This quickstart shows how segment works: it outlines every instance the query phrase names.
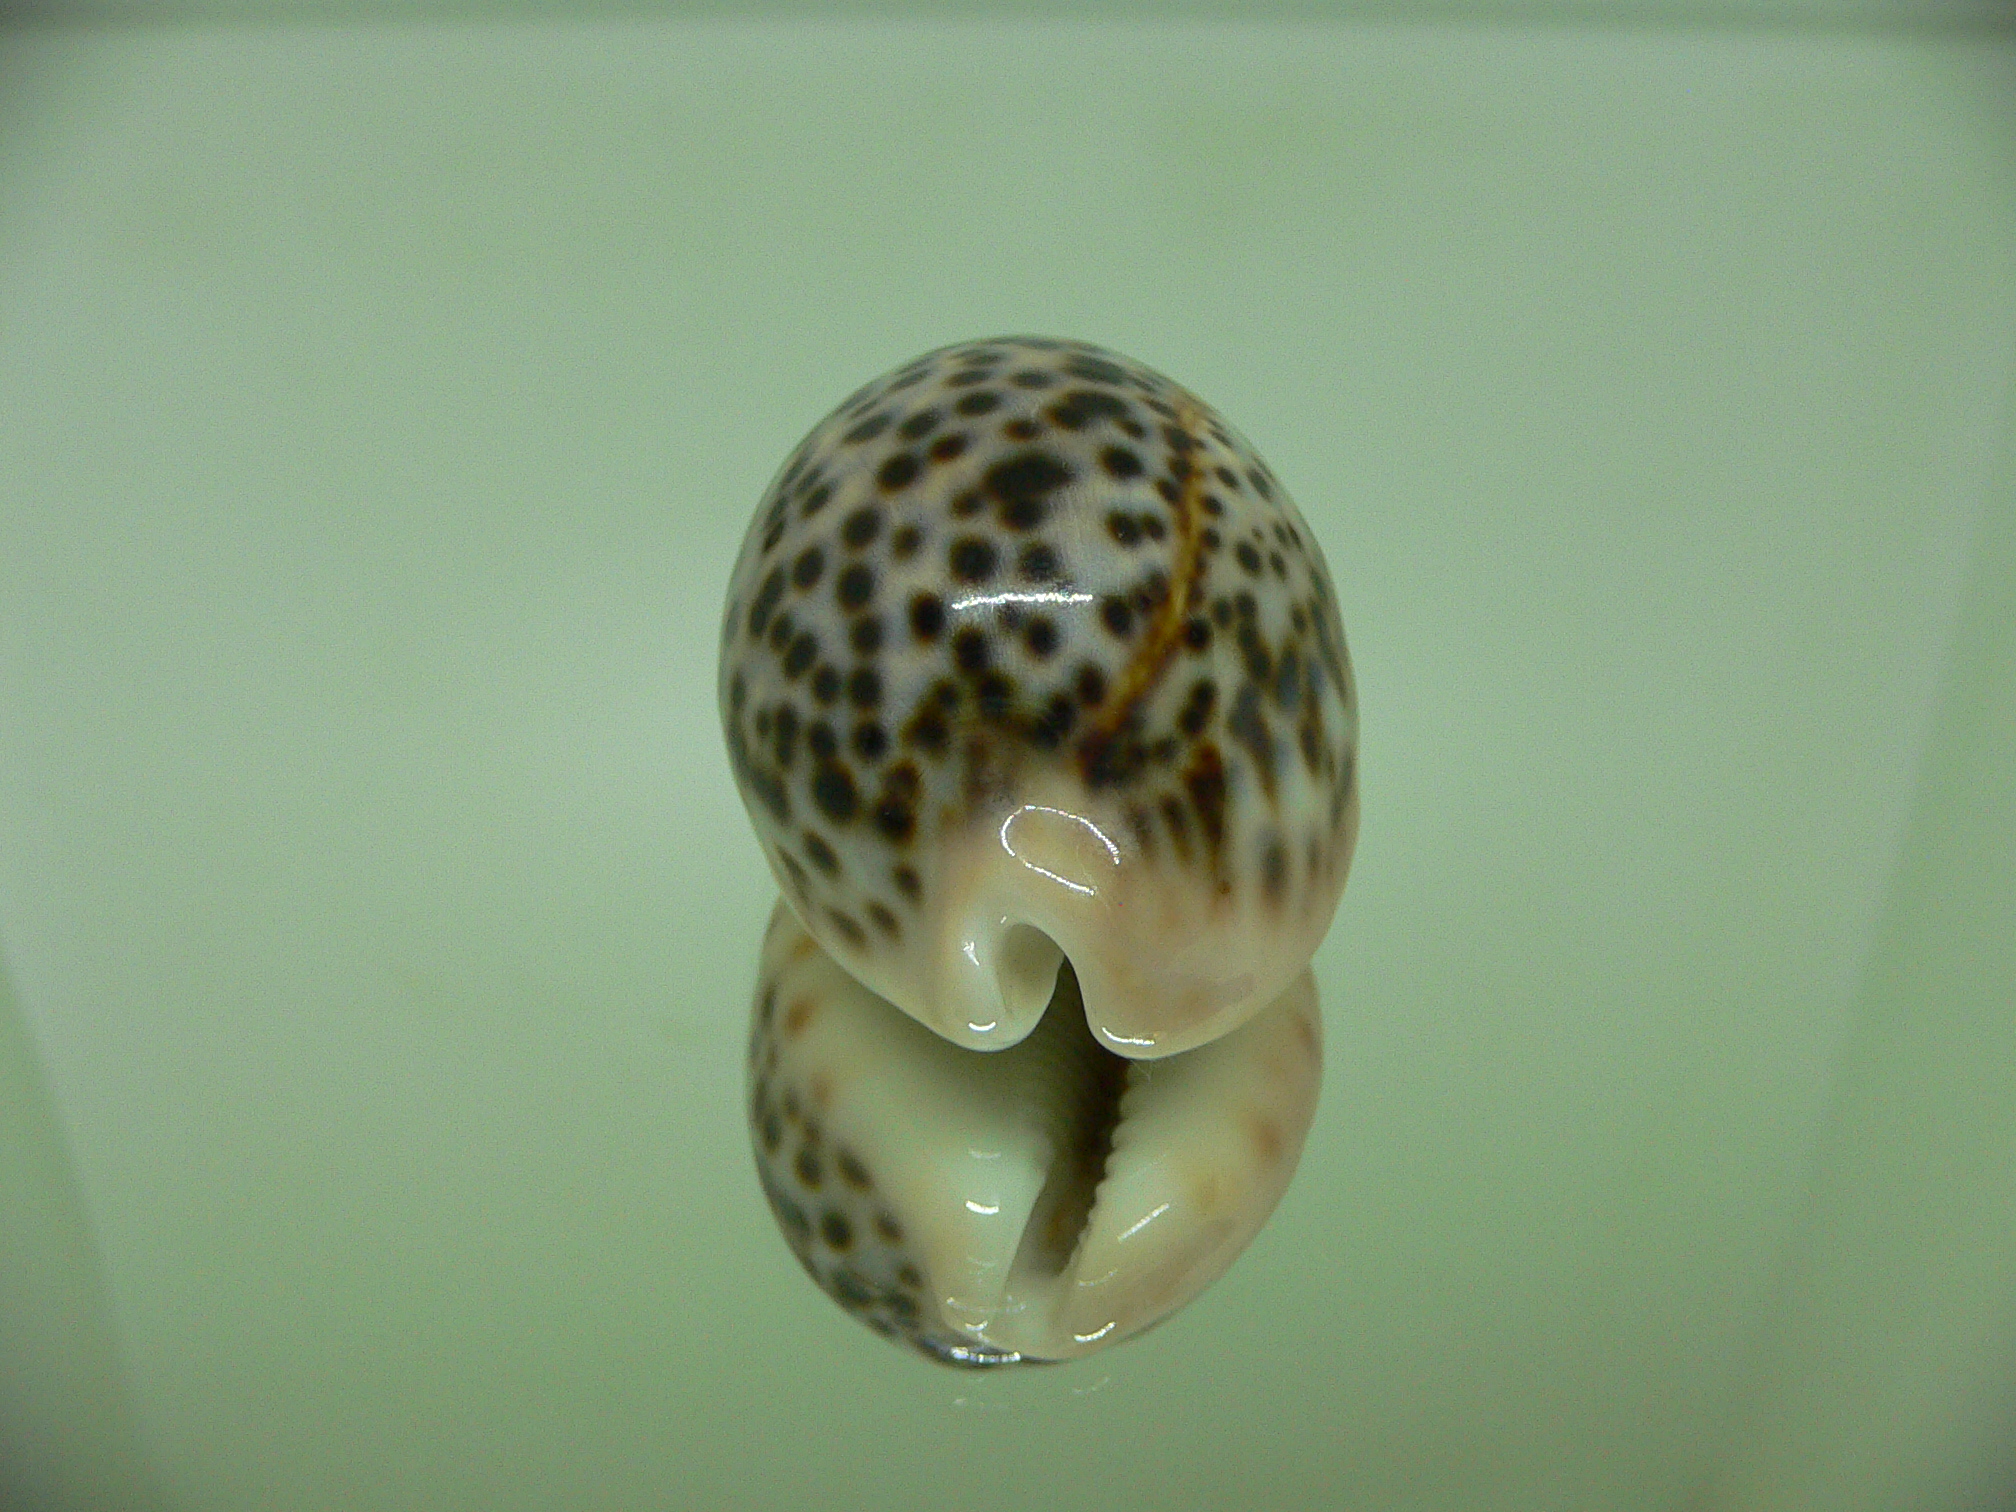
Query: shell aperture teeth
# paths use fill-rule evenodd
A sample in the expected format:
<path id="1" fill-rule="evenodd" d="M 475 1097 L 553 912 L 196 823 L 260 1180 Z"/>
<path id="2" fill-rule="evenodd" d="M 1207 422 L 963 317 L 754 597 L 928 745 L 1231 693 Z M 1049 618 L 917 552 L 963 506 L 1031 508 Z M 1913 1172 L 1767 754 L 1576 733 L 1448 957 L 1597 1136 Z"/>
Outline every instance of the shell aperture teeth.
<path id="1" fill-rule="evenodd" d="M 1112 1150 L 1131 1064 L 1101 1047 L 1088 1031 L 1076 975 L 1067 959 L 1057 969 L 1055 990 L 1040 1022 L 1025 1043 L 1045 1061 L 1043 1084 L 1048 1095 L 1050 1164 L 1027 1219 L 1010 1271 L 1009 1288 L 1021 1296 L 1066 1273 L 1086 1233 Z"/>
<path id="2" fill-rule="evenodd" d="M 1138 1333 L 1180 1307 L 1224 1270 L 1269 1214 L 1286 1186 L 1315 1106 L 1320 1054 L 1313 984 L 1307 974 L 1239 1031 L 1184 1055 L 1146 1063 L 1111 1055 L 1092 1038 L 1068 960 L 1040 1023 L 1018 1046 L 994 1053 L 967 1051 L 931 1034 L 842 972 L 782 905 L 766 943 L 750 1047 L 751 1113 L 759 1171 L 780 1225 L 805 1268 L 851 1314 L 941 1362 L 971 1366 L 1071 1359 Z"/>

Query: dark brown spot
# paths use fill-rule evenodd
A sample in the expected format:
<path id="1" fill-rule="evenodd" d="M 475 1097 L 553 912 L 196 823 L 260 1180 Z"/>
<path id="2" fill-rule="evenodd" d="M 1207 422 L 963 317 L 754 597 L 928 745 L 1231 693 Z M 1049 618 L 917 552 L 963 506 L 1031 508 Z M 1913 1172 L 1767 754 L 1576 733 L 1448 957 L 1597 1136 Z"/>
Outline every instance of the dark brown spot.
<path id="1" fill-rule="evenodd" d="M 801 552 L 792 567 L 792 580 L 795 586 L 801 590 L 808 589 L 815 585 L 822 573 L 824 564 L 823 550 L 815 544 Z"/>
<path id="2" fill-rule="evenodd" d="M 882 513 L 875 505 L 864 505 L 851 512 L 843 523 L 841 533 L 844 544 L 850 549 L 859 550 L 871 544 L 880 531 L 882 523 Z"/>
<path id="3" fill-rule="evenodd" d="M 856 562 L 847 566 L 836 579 L 835 596 L 842 610 L 854 611 L 864 607 L 873 596 L 875 585 L 874 571 L 866 563 Z"/>
<path id="4" fill-rule="evenodd" d="M 1207 744 L 1201 746 L 1184 776 L 1185 787 L 1209 845 L 1215 853 L 1223 844 L 1226 803 L 1226 781 L 1222 760 L 1215 746 Z"/>
<path id="5" fill-rule="evenodd" d="M 1095 730 L 1084 737 L 1079 746 L 1080 767 L 1086 784 L 1096 789 L 1120 785 L 1132 781 L 1143 767 L 1147 755 L 1138 737 L 1128 730 L 1113 731 Z"/>
<path id="6" fill-rule="evenodd" d="M 1252 618 L 1243 618 L 1236 633 L 1243 666 L 1248 676 L 1257 683 L 1265 684 L 1272 675 L 1273 664 L 1271 655 Z"/>
<path id="7" fill-rule="evenodd" d="M 985 670 L 991 661 L 991 649 L 986 633 L 977 627 L 967 626 L 956 633 L 953 642 L 955 661 L 962 671 L 969 673 L 977 673 Z"/>
<path id="8" fill-rule="evenodd" d="M 853 1240 L 852 1225 L 840 1211 L 829 1209 L 822 1216 L 820 1223 L 820 1234 L 823 1241 L 833 1250 L 843 1252 L 851 1247 Z M 863 1301 L 868 1300 L 864 1294 Z"/>
<path id="9" fill-rule="evenodd" d="M 859 794 L 852 777 L 846 768 L 835 762 L 829 761 L 821 764 L 815 773 L 813 781 L 813 796 L 821 811 L 834 823 L 847 823 L 855 817 L 859 807 Z"/>
<path id="10" fill-rule="evenodd" d="M 1315 718 L 1305 717 L 1298 729 L 1298 741 L 1305 765 L 1311 776 L 1320 775 L 1323 765 L 1323 751 L 1320 725 Z M 1312 715 L 1316 712 L 1312 707 Z"/>
<path id="11" fill-rule="evenodd" d="M 1067 359 L 1063 365 L 1066 372 L 1075 377 L 1088 381 L 1117 385 L 1123 383 L 1127 375 L 1123 369 L 1110 362 L 1089 356 L 1076 355 Z"/>
<path id="12" fill-rule="evenodd" d="M 783 671 L 787 679 L 795 679 L 802 674 L 811 666 L 817 655 L 817 642 L 810 632 L 799 632 L 792 640 L 783 660 Z"/>
<path id="13" fill-rule="evenodd" d="M 857 709 L 871 709 L 879 705 L 882 695 L 882 682 L 879 674 L 873 667 L 863 666 L 856 669 L 848 679 L 847 688 L 849 700 Z"/>
<path id="14" fill-rule="evenodd" d="M 983 478 L 983 488 L 996 502 L 1002 523 L 1022 531 L 1041 525 L 1048 512 L 1050 495 L 1069 484 L 1074 476 L 1063 463 L 1046 452 L 1031 450 L 1009 457 L 989 468 Z"/>
<path id="15" fill-rule="evenodd" d="M 932 753 L 943 752 L 949 740 L 949 730 L 943 712 L 934 704 L 927 703 L 918 708 L 904 728 L 903 736 L 906 743 Z"/>
<path id="16" fill-rule="evenodd" d="M 980 676 L 975 686 L 976 705 L 982 718 L 991 722 L 1002 722 L 1010 718 L 1014 697 L 1014 684 L 1006 675 L 996 671 L 987 671 Z"/>
<path id="17" fill-rule="evenodd" d="M 1076 721 L 1076 705 L 1068 694 L 1060 692 L 1052 695 L 1041 712 L 1031 724 L 1029 739 L 1041 749 L 1056 749 L 1070 733 Z"/>
<path id="18" fill-rule="evenodd" d="M 1208 722 L 1215 704 L 1217 686 L 1209 679 L 1200 679 L 1192 685 L 1184 708 L 1179 716 L 1179 726 L 1184 734 L 1193 738 L 1200 734 Z"/>
<path id="19" fill-rule="evenodd" d="M 889 457 L 878 471 L 877 480 L 879 486 L 888 491 L 896 491 L 908 486 L 920 473 L 921 465 L 914 454 L 907 452 L 899 452 Z"/>
<path id="20" fill-rule="evenodd" d="M 913 597 L 910 606 L 910 621 L 913 632 L 918 640 L 928 642 L 934 640 L 942 630 L 945 622 L 945 607 L 943 601 L 934 594 L 920 593 Z"/>
<path id="21" fill-rule="evenodd" d="M 1118 421 L 1125 419 L 1131 413 L 1126 401 L 1114 395 L 1087 389 L 1072 389 L 1046 411 L 1052 420 L 1065 429 L 1079 430 L 1099 419 Z"/>
<path id="22" fill-rule="evenodd" d="M 776 763 L 788 772 L 792 758 L 798 754 L 798 711 L 788 704 L 778 704 L 770 722 L 770 738 L 776 757 Z"/>
<path id="23" fill-rule="evenodd" d="M 1227 719 L 1227 730 L 1252 756 L 1263 788 L 1271 793 L 1274 779 L 1275 744 L 1271 730 L 1261 708 L 1258 688 L 1253 683 L 1244 683 L 1233 698 Z"/>
<path id="24" fill-rule="evenodd" d="M 1023 547 L 1018 557 L 1018 573 L 1025 582 L 1045 583 L 1058 581 L 1062 575 L 1058 556 L 1054 548 L 1045 542 L 1035 542 Z"/>
<path id="25" fill-rule="evenodd" d="M 790 852 L 779 849 L 776 853 L 786 872 L 792 887 L 801 898 L 806 894 L 809 886 L 809 878 L 802 864 Z"/>
<path id="26" fill-rule="evenodd" d="M 1291 644 L 1283 648 L 1277 664 L 1273 687 L 1274 702 L 1285 712 L 1292 713 L 1299 704 L 1303 690 L 1303 665 L 1296 647 Z"/>
<path id="27" fill-rule="evenodd" d="M 1288 877 L 1288 865 L 1285 847 L 1279 836 L 1268 838 L 1263 849 L 1261 868 L 1263 891 L 1269 902 L 1278 905 L 1284 896 Z"/>
<path id="28" fill-rule="evenodd" d="M 997 566 L 997 552 L 992 542 L 977 536 L 962 536 L 953 542 L 949 550 L 949 561 L 952 572 L 960 581 L 976 584 L 984 583 L 993 576 Z"/>
<path id="29" fill-rule="evenodd" d="M 887 838 L 899 844 L 908 842 L 914 833 L 915 817 L 910 803 L 900 796 L 884 794 L 875 805 L 873 817 L 877 829 Z"/>
<path id="30" fill-rule="evenodd" d="M 748 629 L 752 636 L 760 635 L 765 629 L 785 589 L 785 575 L 782 567 L 771 569 L 766 576 L 749 610 Z"/>

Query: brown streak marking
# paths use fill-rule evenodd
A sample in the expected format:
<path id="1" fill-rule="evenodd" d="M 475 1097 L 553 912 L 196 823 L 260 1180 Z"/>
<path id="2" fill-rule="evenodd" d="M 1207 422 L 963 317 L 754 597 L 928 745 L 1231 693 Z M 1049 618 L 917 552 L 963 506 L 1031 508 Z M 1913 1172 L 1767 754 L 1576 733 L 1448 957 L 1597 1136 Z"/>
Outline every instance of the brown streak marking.
<path id="1" fill-rule="evenodd" d="M 1086 732 L 1093 738 L 1115 736 L 1143 700 L 1153 691 L 1184 638 L 1184 630 L 1201 578 L 1201 499 L 1209 474 L 1201 459 L 1206 447 L 1196 432 L 1206 409 L 1189 391 L 1179 389 L 1175 395 L 1176 425 L 1193 443 L 1190 451 L 1178 454 L 1191 462 L 1178 497 L 1169 503 L 1174 527 L 1170 586 L 1134 655 L 1120 670 L 1115 694 L 1106 700 L 1104 717 Z"/>

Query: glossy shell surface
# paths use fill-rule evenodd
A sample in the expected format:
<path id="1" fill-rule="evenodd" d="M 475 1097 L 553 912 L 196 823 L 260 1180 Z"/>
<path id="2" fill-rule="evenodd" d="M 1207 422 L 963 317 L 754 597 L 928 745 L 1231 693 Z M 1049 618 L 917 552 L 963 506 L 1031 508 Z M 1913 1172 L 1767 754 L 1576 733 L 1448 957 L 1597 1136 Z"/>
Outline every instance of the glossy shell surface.
<path id="1" fill-rule="evenodd" d="M 1286 491 L 1246 441 L 1191 392 L 1136 362 L 1079 342 L 1004 337 L 932 351 L 857 392 L 804 439 L 764 495 L 734 571 L 724 620 L 719 692 L 732 768 L 774 873 L 799 920 L 851 976 L 953 1044 L 1005 1049 L 1033 1030 L 1068 957 L 1097 1042 L 1123 1057 L 1172 1056 L 1223 1036 L 1277 998 L 1305 967 L 1342 893 L 1357 828 L 1355 692 L 1338 611 L 1320 550 Z"/>

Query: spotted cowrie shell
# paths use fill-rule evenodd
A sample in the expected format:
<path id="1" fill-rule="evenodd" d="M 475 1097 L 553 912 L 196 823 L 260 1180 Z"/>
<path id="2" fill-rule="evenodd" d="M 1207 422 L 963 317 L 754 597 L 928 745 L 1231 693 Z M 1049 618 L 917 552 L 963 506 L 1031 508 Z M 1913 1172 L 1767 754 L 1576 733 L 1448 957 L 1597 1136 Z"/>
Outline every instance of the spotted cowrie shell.
<path id="1" fill-rule="evenodd" d="M 718 694 L 734 776 L 785 899 L 766 939 L 749 1042 L 750 1118 L 764 1190 L 793 1250 L 827 1292 L 866 1322 L 948 1364 L 1068 1359 L 1150 1328 L 1222 1273 L 1271 1213 L 1294 1169 L 1315 1105 L 1321 1041 L 1310 961 L 1343 891 L 1358 826 L 1355 688 L 1322 551 L 1285 490 L 1250 445 L 1192 393 L 1139 363 L 1084 343 L 1016 336 L 930 352 L 859 390 L 805 438 L 769 486 L 735 565 L 724 620 Z"/>

